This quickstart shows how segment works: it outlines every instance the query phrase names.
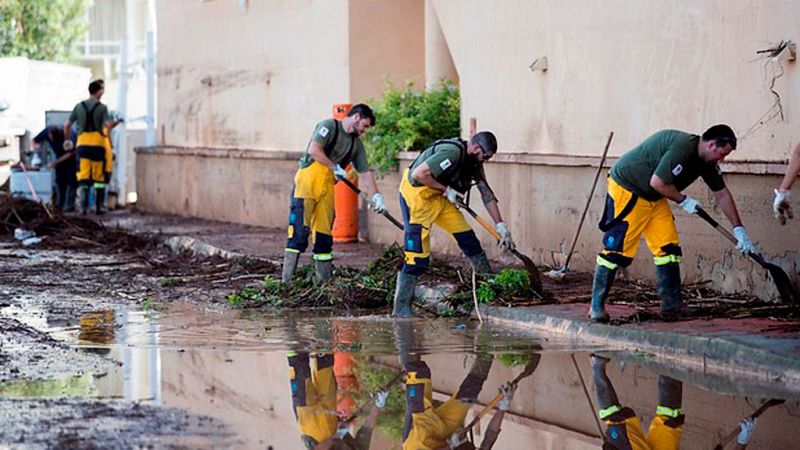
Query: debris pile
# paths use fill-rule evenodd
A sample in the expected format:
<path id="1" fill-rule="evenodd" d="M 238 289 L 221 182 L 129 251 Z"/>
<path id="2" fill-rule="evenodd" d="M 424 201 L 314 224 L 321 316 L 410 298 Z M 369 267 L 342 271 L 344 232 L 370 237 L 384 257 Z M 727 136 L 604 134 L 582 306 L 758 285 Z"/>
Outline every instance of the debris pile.
<path id="1" fill-rule="evenodd" d="M 156 241 L 141 236 L 133 235 L 122 229 L 111 229 L 91 219 L 74 216 L 69 217 L 56 210 L 47 209 L 40 203 L 25 199 L 12 197 L 6 193 L 0 192 L 0 234 L 12 236 L 16 229 L 29 230 L 39 237 L 44 237 L 40 245 L 47 248 L 98 250 L 108 253 L 123 253 L 144 251 L 156 245 Z"/>

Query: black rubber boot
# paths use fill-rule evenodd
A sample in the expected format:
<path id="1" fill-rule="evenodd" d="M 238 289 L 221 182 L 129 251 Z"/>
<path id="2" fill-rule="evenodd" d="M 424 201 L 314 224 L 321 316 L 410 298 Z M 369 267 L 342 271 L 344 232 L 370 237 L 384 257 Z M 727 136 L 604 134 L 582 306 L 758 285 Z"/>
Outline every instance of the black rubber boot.
<path id="1" fill-rule="evenodd" d="M 105 188 L 95 188 L 95 211 L 97 215 L 101 215 L 104 211 L 103 209 L 105 205 Z"/>
<path id="2" fill-rule="evenodd" d="M 299 252 L 291 251 L 286 250 L 284 253 L 281 281 L 282 283 L 286 283 L 291 280 L 295 273 L 299 258 L 300 254 Z"/>
<path id="3" fill-rule="evenodd" d="M 679 381 L 664 375 L 659 375 L 658 386 L 659 391 L 658 396 L 658 405 L 674 409 L 680 409 L 682 404 L 682 382 Z"/>
<path id="4" fill-rule="evenodd" d="M 488 353 L 482 353 L 477 355 L 476 359 L 473 363 L 470 371 L 463 381 L 455 397 L 460 401 L 465 402 L 475 402 L 489 374 L 493 360 L 493 356 Z"/>
<path id="5" fill-rule="evenodd" d="M 657 286 L 657 292 L 661 301 L 660 305 L 662 318 L 665 320 L 676 320 L 680 318 L 682 307 L 680 265 L 677 263 L 670 263 L 656 266 Z"/>
<path id="6" fill-rule="evenodd" d="M 81 213 L 86 216 L 89 204 L 89 188 L 85 186 L 80 186 L 78 192 L 79 202 L 81 206 Z"/>
<path id="7" fill-rule="evenodd" d="M 492 270 L 489 262 L 485 252 L 483 252 L 476 255 L 470 256 L 468 258 L 474 269 L 478 274 L 491 274 Z"/>
<path id="8" fill-rule="evenodd" d="M 609 314 L 605 310 L 605 302 L 612 286 L 617 270 L 608 268 L 597 264 L 593 282 L 592 299 L 589 314 L 591 320 L 595 322 L 604 323 L 609 322 L 610 318 Z"/>
<path id="9" fill-rule="evenodd" d="M 315 263 L 315 269 L 316 279 L 318 283 L 323 283 L 331 277 L 332 273 L 332 261 L 319 261 L 318 259 Z"/>
<path id="10" fill-rule="evenodd" d="M 400 271 L 397 274 L 396 286 L 393 305 L 392 317 L 403 318 L 407 318 L 412 316 L 412 303 L 416 286 L 417 276 Z"/>
<path id="11" fill-rule="evenodd" d="M 602 410 L 614 405 L 620 405 L 617 394 L 606 373 L 606 366 L 609 361 L 607 358 L 592 354 L 590 357 L 593 371 L 593 376 L 597 397 L 598 408 Z"/>

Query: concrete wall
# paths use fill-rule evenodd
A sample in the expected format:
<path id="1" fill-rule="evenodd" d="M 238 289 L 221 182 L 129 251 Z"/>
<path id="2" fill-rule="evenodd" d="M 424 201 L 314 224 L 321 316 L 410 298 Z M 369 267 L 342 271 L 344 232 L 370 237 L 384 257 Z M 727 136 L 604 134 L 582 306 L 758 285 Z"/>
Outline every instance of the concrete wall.
<path id="1" fill-rule="evenodd" d="M 235 2 L 158 2 L 159 55 L 158 59 L 160 142 L 166 145 L 224 148 L 251 148 L 263 150 L 304 150 L 314 122 L 329 116 L 334 103 L 354 102 L 381 95 L 386 78 L 398 83 L 424 72 L 423 0 L 406 0 L 384 3 L 338 0 L 314 2 L 273 1 L 249 2 L 244 10 Z"/>
<path id="2" fill-rule="evenodd" d="M 800 262 L 800 237 L 797 226 L 780 227 L 771 217 L 769 203 L 788 154 L 799 139 L 800 74 L 797 62 L 768 61 L 755 52 L 783 39 L 800 39 L 794 34 L 800 19 L 800 0 L 697 2 L 579 2 L 448 0 L 381 2 L 339 0 L 326 2 L 250 2 L 244 10 L 235 2 L 159 2 L 159 126 L 162 148 L 141 153 L 137 172 L 141 205 L 144 209 L 271 226 L 284 226 L 294 161 L 284 158 L 305 148 L 312 123 L 330 114 L 330 104 L 378 95 L 384 75 L 396 78 L 443 76 L 460 81 L 462 100 L 462 125 L 475 116 L 480 129 L 493 129 L 500 141 L 500 153 L 487 167 L 488 176 L 501 201 L 501 208 L 521 249 L 542 264 L 561 264 L 575 230 L 607 135 L 612 129 L 611 162 L 656 130 L 669 127 L 698 132 L 715 123 L 729 123 L 741 137 L 740 145 L 723 168 L 752 238 L 796 279 Z M 723 291 L 749 291 L 768 299 L 776 294 L 763 270 L 731 251 L 731 246 L 700 220 L 675 211 L 685 254 L 685 281 L 713 280 Z M 602 178 L 570 267 L 591 271 L 601 238 L 597 228 L 605 190 Z M 399 240 L 398 232 L 380 218 L 368 221 L 366 236 L 377 243 Z M 629 274 L 652 280 L 652 263 L 644 245 Z M 380 183 L 395 214 L 398 173 L 391 173 Z M 446 236 L 433 233 L 433 252 L 456 252 L 456 248 Z M 700 182 L 687 191 L 712 208 L 712 194 Z M 547 55 L 548 71 L 528 71 L 531 61 Z M 781 98 L 780 111 L 768 86 L 778 74 L 773 89 Z M 491 257 L 504 258 L 487 242 Z"/>
<path id="3" fill-rule="evenodd" d="M 669 127 L 699 132 L 717 122 L 729 123 L 741 136 L 766 116 L 774 102 L 767 85 L 779 68 L 759 58 L 756 52 L 786 38 L 799 40 L 796 24 L 800 22 L 800 1 L 790 0 L 696 2 L 687 0 L 644 2 L 633 0 L 609 2 L 510 0 L 499 3 L 482 0 L 431 0 L 460 77 L 462 94 L 462 125 L 468 117 L 477 117 L 479 127 L 495 130 L 503 152 L 553 153 L 563 155 L 599 155 L 609 130 L 617 132 L 611 155 L 621 155 L 655 130 Z M 784 159 L 796 140 L 800 115 L 800 68 L 797 63 L 783 63 L 784 75 L 777 79 L 774 90 L 781 95 L 785 121 L 773 120 L 749 135 L 731 159 Z M 540 56 L 548 56 L 549 67 L 546 72 L 530 72 L 527 67 Z"/>

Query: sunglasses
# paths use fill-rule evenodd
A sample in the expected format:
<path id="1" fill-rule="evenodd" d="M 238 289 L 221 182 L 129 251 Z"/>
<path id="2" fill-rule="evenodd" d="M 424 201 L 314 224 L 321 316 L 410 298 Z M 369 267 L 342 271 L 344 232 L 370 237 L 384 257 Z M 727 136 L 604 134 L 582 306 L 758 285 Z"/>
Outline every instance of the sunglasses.
<path id="1" fill-rule="evenodd" d="M 482 146 L 478 145 L 476 146 L 480 149 L 483 156 L 485 160 L 491 159 L 493 157 L 493 153 L 487 152 Z"/>

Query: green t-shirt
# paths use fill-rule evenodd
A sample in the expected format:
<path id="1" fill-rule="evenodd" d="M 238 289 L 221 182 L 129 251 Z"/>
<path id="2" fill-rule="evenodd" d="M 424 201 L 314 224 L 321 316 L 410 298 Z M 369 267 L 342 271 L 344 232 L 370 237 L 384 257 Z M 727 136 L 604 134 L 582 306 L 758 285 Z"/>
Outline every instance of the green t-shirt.
<path id="1" fill-rule="evenodd" d="M 305 151 L 300 160 L 299 164 L 300 168 L 305 168 L 311 165 L 314 161 L 309 152 L 310 146 L 312 141 L 317 142 L 323 146 L 326 154 L 334 163 L 338 164 L 344 168 L 351 162 L 360 174 L 370 169 L 369 168 L 365 149 L 359 137 L 346 133 L 340 121 L 333 119 L 326 119 L 317 124 Z M 333 143 L 334 138 L 337 140 Z"/>
<path id="2" fill-rule="evenodd" d="M 719 166 L 715 163 L 706 163 L 697 152 L 699 136 L 676 130 L 662 130 L 655 133 L 629 152 L 625 153 L 611 169 L 610 175 L 614 181 L 630 191 L 649 201 L 659 200 L 663 196 L 650 186 L 650 180 L 653 174 L 658 175 L 664 182 L 674 185 L 678 191 L 683 191 L 700 176 L 714 193 L 726 187 Z"/>
<path id="3" fill-rule="evenodd" d="M 91 97 L 90 98 L 79 103 L 74 107 L 69 117 L 70 121 L 77 124 L 79 133 L 83 131 L 91 131 L 91 127 L 87 121 L 88 112 L 91 112 L 93 108 L 95 108 L 93 114 L 94 130 L 103 133 L 103 128 L 105 123 L 108 118 L 108 111 L 106 105 Z M 98 105 L 96 109 L 94 105 Z"/>
<path id="4" fill-rule="evenodd" d="M 413 186 L 418 187 L 423 185 L 411 177 L 412 172 L 423 163 L 427 163 L 434 179 L 438 182 L 463 193 L 469 190 L 473 180 L 485 181 L 485 175 L 482 164 L 475 159 L 470 157 L 466 152 L 466 142 L 458 138 L 436 141 L 421 153 L 411 164 L 408 174 L 408 180 Z"/>

